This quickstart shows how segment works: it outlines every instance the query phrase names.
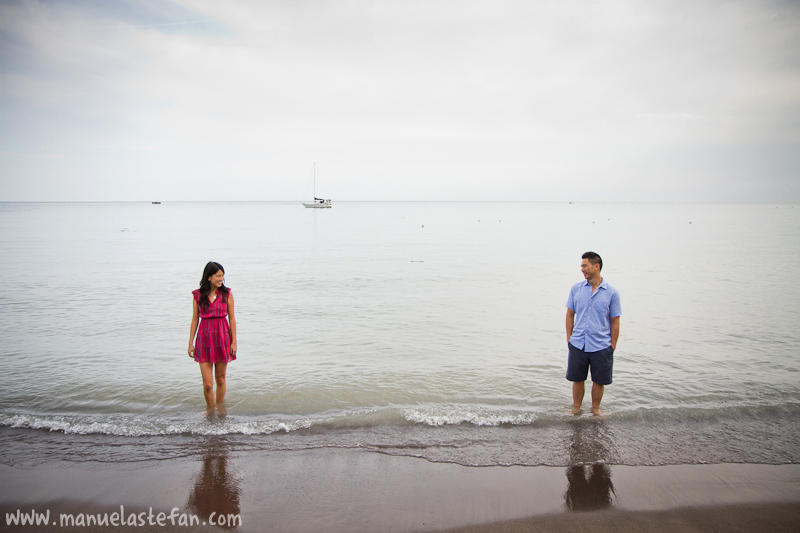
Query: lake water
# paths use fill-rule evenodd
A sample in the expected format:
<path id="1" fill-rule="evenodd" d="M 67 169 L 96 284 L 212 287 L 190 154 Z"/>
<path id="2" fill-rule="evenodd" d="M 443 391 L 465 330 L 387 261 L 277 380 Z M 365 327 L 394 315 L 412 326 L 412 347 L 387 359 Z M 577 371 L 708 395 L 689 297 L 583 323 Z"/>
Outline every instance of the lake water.
<path id="1" fill-rule="evenodd" d="M 0 203 L 0 251 L 9 288 L 0 303 L 5 391 L 0 400 L 0 460 L 8 465 L 26 461 L 26 446 L 35 442 L 70 460 L 116 460 L 118 456 L 163 457 L 190 453 L 197 437 L 223 434 L 233 447 L 286 451 L 328 446 L 364 449 L 471 465 L 524 464 L 557 466 L 599 461 L 628 465 L 721 462 L 792 463 L 800 459 L 800 289 L 794 276 L 800 263 L 800 205 L 773 205 L 336 202 L 331 210 L 304 209 L 300 203 Z M 614 383 L 606 388 L 603 404 L 607 417 L 570 416 L 571 388 L 566 379 L 565 304 L 570 286 L 581 280 L 580 255 L 590 249 L 604 256 L 603 277 L 622 293 L 621 335 L 615 356 Z M 225 416 L 206 416 L 198 365 L 186 356 L 192 294 L 209 259 L 222 263 L 236 302 L 239 358 L 229 365 Z M 101 440 L 115 446 L 92 447 Z"/>

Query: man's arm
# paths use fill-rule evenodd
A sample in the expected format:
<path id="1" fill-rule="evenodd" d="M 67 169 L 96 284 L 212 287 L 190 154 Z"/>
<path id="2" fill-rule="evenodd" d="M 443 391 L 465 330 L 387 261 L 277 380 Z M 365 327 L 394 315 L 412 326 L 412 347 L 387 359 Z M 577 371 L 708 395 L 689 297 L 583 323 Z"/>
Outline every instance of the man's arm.
<path id="1" fill-rule="evenodd" d="M 612 350 L 615 350 L 619 334 L 620 324 L 620 317 L 618 316 L 616 317 L 610 317 L 610 323 L 611 343 Z"/>
<path id="2" fill-rule="evenodd" d="M 575 311 L 571 309 L 567 308 L 566 317 L 566 323 L 567 343 L 570 339 L 574 328 L 574 321 Z"/>

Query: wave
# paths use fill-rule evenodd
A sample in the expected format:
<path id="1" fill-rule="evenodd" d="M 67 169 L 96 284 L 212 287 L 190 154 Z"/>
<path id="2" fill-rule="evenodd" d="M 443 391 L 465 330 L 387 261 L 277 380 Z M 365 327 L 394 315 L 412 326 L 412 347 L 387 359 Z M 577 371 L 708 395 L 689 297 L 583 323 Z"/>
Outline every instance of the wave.
<path id="1" fill-rule="evenodd" d="M 613 413 L 606 417 L 572 416 L 565 412 L 459 405 L 404 406 L 320 413 L 313 416 L 267 415 L 260 417 L 191 414 L 164 416 L 125 414 L 115 415 L 0 413 L 0 427 L 11 428 L 0 433 L 0 462 L 11 464 L 26 460 L 24 448 L 9 445 L 21 439 L 40 443 L 62 461 L 104 461 L 156 459 L 195 455 L 219 441 L 231 448 L 282 452 L 324 447 L 349 448 L 472 466 L 511 465 L 564 466 L 602 462 L 619 465 L 649 465 L 753 462 L 767 464 L 800 463 L 800 403 L 781 406 L 730 406 L 723 408 L 642 409 Z"/>
<path id="2" fill-rule="evenodd" d="M 287 414 L 246 415 L 214 413 L 205 416 L 197 413 L 173 413 L 169 416 L 149 414 L 72 414 L 0 413 L 0 427 L 23 428 L 82 435 L 98 434 L 131 437 L 173 435 L 266 435 L 312 430 L 319 432 L 393 426 L 399 427 L 416 425 L 428 427 L 464 426 L 471 427 L 534 426 L 541 427 L 584 419 L 594 419 L 587 414 L 577 419 L 566 411 L 524 409 L 506 406 L 468 405 L 445 405 L 380 407 L 326 412 L 302 416 Z M 781 405 L 746 405 L 709 408 L 691 407 L 655 409 L 643 408 L 618 412 L 609 412 L 602 419 L 621 424 L 711 423 L 720 420 L 737 420 L 770 417 L 800 419 L 800 402 Z"/>
<path id="3" fill-rule="evenodd" d="M 457 425 L 466 423 L 476 426 L 531 425 L 540 415 L 534 412 L 522 411 L 500 411 L 470 407 L 430 407 L 428 408 L 406 409 L 403 413 L 404 418 L 410 422 L 434 426 Z"/>
<path id="4" fill-rule="evenodd" d="M 174 435 L 219 435 L 236 434 L 247 435 L 270 434 L 280 432 L 290 432 L 309 428 L 315 423 L 312 419 L 251 421 L 216 420 L 212 419 L 195 423 L 189 422 L 180 423 L 156 418 L 149 420 L 138 417 L 129 418 L 121 416 L 98 420 L 90 416 L 71 416 L 1 415 L 0 420 L 0 427 L 20 428 L 61 432 L 66 434 L 87 435 L 95 434 L 132 437 Z"/>

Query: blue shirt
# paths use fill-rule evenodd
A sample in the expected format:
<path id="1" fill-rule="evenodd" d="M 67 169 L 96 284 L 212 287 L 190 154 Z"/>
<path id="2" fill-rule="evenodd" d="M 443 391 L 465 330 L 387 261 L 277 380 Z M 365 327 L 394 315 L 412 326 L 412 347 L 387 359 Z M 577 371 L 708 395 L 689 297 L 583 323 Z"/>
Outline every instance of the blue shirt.
<path id="1" fill-rule="evenodd" d="M 611 347 L 610 318 L 621 316 L 620 297 L 618 291 L 603 280 L 596 291 L 592 294 L 592 286 L 585 280 L 574 285 L 571 289 L 566 306 L 575 312 L 573 332 L 570 338 L 570 344 L 587 352 L 595 352 Z"/>

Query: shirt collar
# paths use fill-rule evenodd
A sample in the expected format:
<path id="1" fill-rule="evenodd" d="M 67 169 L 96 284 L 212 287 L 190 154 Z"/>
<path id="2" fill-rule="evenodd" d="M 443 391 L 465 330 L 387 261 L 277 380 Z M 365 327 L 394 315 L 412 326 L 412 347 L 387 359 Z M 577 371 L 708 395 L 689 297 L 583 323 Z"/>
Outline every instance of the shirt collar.
<path id="1" fill-rule="evenodd" d="M 606 280 L 603 278 L 599 286 L 598 285 L 598 289 L 603 288 L 603 289 L 607 289 L 608 285 Z M 587 279 L 583 281 L 583 286 L 587 286 L 591 287 Z"/>

